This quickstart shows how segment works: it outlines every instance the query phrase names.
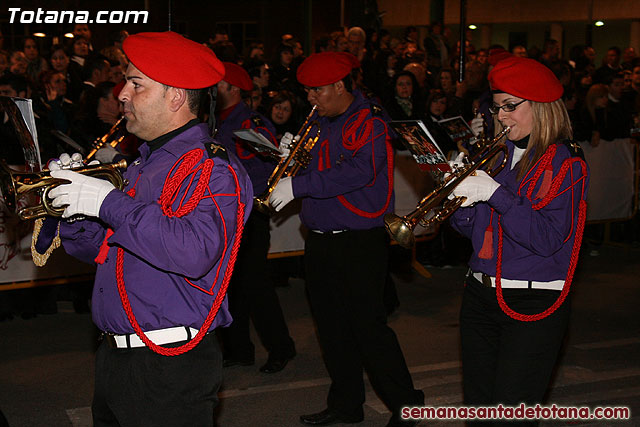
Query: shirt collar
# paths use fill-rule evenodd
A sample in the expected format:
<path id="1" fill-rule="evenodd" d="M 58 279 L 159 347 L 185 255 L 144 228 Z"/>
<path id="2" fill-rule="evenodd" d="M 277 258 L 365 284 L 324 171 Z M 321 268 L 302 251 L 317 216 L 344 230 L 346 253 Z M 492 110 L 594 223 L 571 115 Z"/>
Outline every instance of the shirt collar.
<path id="1" fill-rule="evenodd" d="M 147 142 L 148 147 L 149 145 L 150 153 L 160 148 L 164 145 L 170 140 L 181 133 L 199 124 L 199 121 L 196 117 L 184 125 L 159 137 Z"/>

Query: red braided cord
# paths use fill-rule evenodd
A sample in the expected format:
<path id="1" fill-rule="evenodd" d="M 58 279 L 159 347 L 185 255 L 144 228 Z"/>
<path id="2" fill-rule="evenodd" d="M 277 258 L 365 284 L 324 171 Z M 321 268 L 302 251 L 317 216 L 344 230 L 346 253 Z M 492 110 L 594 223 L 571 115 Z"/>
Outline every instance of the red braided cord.
<path id="1" fill-rule="evenodd" d="M 536 321 L 545 318 L 557 310 L 563 303 L 568 295 L 577 263 L 580 247 L 582 240 L 584 227 L 586 220 L 586 201 L 581 200 L 579 207 L 578 227 L 571 255 L 569 268 L 563 289 L 560 295 L 553 305 L 544 311 L 540 313 L 532 315 L 527 315 L 516 312 L 509 307 L 505 301 L 502 293 L 501 280 L 502 245 L 503 241 L 502 228 L 499 224 L 498 261 L 498 267 L 496 273 L 496 288 L 498 301 L 503 312 L 513 319 L 521 321 Z"/>
<path id="2" fill-rule="evenodd" d="M 393 150 L 390 141 L 385 137 L 385 143 L 387 154 L 387 163 L 388 185 L 387 197 L 384 205 L 378 212 L 368 212 L 358 208 L 346 200 L 345 196 L 341 195 L 337 197 L 341 204 L 354 213 L 360 216 L 368 218 L 375 218 L 385 213 L 389 205 L 393 191 L 393 184 L 394 176 L 393 172 L 394 166 Z M 376 118 L 373 120 L 378 120 L 382 122 L 385 128 L 385 134 L 389 133 L 388 132 L 386 123 L 382 120 Z M 373 140 L 374 136 L 372 139 L 372 156 L 373 154 Z M 373 126 L 371 126 L 371 132 L 373 132 Z M 374 166 L 375 168 L 375 161 Z"/>
<path id="3" fill-rule="evenodd" d="M 531 179 L 529 187 L 527 191 L 527 196 L 531 201 L 533 191 L 536 184 L 546 169 L 551 163 L 553 158 L 555 155 L 557 147 L 556 144 L 551 144 L 548 148 L 539 161 L 533 177 Z M 549 190 L 548 194 L 552 192 Z"/>
<path id="4" fill-rule="evenodd" d="M 213 166 L 213 161 L 210 159 L 205 160 L 202 165 L 194 169 L 195 164 L 200 161 L 204 153 L 204 150 L 191 150 L 180 158 L 176 164 L 179 164 L 178 169 L 172 177 L 171 173 L 175 167 L 175 164 L 167 176 L 159 201 L 164 215 L 170 217 L 181 217 L 193 211 L 203 197 Z M 201 175 L 193 194 L 189 200 L 185 203 L 181 203 L 177 210 L 173 212 L 172 204 L 175 200 L 181 186 L 189 175 L 192 175 L 191 183 L 194 177 L 201 169 Z"/>
<path id="5" fill-rule="evenodd" d="M 583 181 L 581 199 L 579 205 L 579 211 L 577 227 L 565 284 L 558 298 L 554 304 L 541 313 L 530 315 L 526 315 L 515 311 L 509 307 L 504 299 L 501 285 L 502 267 L 503 239 L 503 232 L 500 221 L 500 216 L 498 219 L 498 247 L 496 271 L 496 291 L 498 302 L 503 312 L 513 319 L 521 321 L 535 321 L 543 319 L 555 312 L 563 303 L 568 295 L 577 263 L 579 253 L 586 221 L 586 202 L 584 199 L 584 181 Z M 586 175 L 586 163 L 582 160 L 578 158 L 574 158 L 565 160 L 562 165 L 558 174 L 554 179 L 548 192 L 543 199 L 543 200 L 533 206 L 534 210 L 539 210 L 548 205 L 556 196 L 560 186 L 569 170 L 575 161 L 580 162 L 583 176 L 579 181 L 584 179 Z M 527 193 L 530 198 L 536 183 L 542 174 L 536 171 L 536 175 L 537 179 L 532 180 L 531 184 Z M 543 170 L 547 162 L 541 162 L 538 170 Z"/>
<path id="6" fill-rule="evenodd" d="M 224 299 L 230 281 L 240 245 L 244 221 L 245 204 L 241 202 L 239 182 L 232 167 L 228 167 L 235 179 L 236 187 L 236 196 L 238 201 L 237 224 L 234 242 L 223 281 L 210 310 L 201 328 L 193 339 L 181 346 L 172 348 L 163 347 L 154 343 L 144 334 L 134 314 L 125 288 L 124 277 L 124 251 L 121 247 L 117 249 L 116 273 L 118 290 L 122 304 L 129 321 L 137 335 L 150 349 L 158 354 L 166 356 L 176 356 L 187 352 L 197 346 L 207 333 L 215 318 Z M 165 187 L 169 182 L 169 186 L 179 188 L 181 183 L 191 174 L 194 156 L 189 154 L 195 151 L 201 151 L 198 160 L 202 157 L 202 150 L 192 150 L 176 162 L 169 173 L 168 177 L 179 162 L 184 159 L 175 175 L 170 179 L 165 180 Z M 213 164 L 211 158 L 204 161 L 210 165 L 204 167 L 194 194 L 188 203 L 191 207 L 189 211 L 179 208 L 181 215 L 185 215 L 196 207 L 203 195 L 194 203 L 189 203 L 194 200 L 199 187 L 203 181 L 208 185 Z M 165 198 L 175 198 L 175 190 L 163 187 L 160 204 L 164 206 L 167 202 Z M 135 195 L 135 187 L 127 192 L 131 196 Z M 176 212 L 166 216 L 179 216 Z"/>

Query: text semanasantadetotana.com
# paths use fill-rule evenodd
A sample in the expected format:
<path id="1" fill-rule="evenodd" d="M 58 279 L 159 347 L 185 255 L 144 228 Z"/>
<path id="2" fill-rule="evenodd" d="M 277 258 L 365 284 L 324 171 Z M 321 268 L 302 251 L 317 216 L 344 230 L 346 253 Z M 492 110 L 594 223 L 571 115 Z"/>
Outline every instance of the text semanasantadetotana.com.
<path id="1" fill-rule="evenodd" d="M 476 419 L 498 419 L 515 420 L 536 419 L 548 420 L 613 419 L 628 419 L 632 416 L 629 407 L 613 407 L 607 406 L 591 408 L 590 407 L 560 406 L 553 404 L 549 406 L 540 405 L 528 406 L 522 403 L 518 406 L 507 406 L 500 404 L 496 406 L 471 406 L 449 407 L 403 407 L 401 413 L 401 418 L 408 420 L 435 419 L 448 420 L 461 419 L 465 420 Z"/>

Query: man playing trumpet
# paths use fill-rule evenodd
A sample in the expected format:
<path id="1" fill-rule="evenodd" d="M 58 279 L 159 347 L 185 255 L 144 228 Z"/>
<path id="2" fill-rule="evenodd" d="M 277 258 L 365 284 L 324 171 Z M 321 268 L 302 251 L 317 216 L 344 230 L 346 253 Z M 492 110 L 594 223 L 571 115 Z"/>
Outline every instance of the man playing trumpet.
<path id="1" fill-rule="evenodd" d="M 146 142 L 140 148 L 141 156 L 129 167 L 124 176 L 128 182 L 122 192 L 108 182 L 68 170 L 51 171 L 51 176 L 71 181 L 50 191 L 55 206 L 66 206 L 63 218 L 81 214 L 86 219 L 60 223 L 60 235 L 65 251 L 79 259 L 98 265 L 92 300 L 92 316 L 104 338 L 96 354 L 95 390 L 92 409 L 94 426 L 137 425 L 175 425 L 212 426 L 218 390 L 222 380 L 222 355 L 213 332 L 215 328 L 228 326 L 232 320 L 224 297 L 237 252 L 237 242 L 251 208 L 253 195 L 249 178 L 234 156 L 211 139 L 209 129 L 196 119 L 201 97 L 224 76 L 224 66 L 209 49 L 172 32 L 142 33 L 128 37 L 122 46 L 130 61 L 126 74 L 127 83 L 118 97 L 124 105 L 127 130 Z"/>
<path id="2" fill-rule="evenodd" d="M 305 245 L 305 267 L 307 288 L 327 369 L 332 381 L 327 400 L 327 408 L 319 413 L 300 416 L 301 423 L 309 425 L 328 425 L 338 422 L 355 423 L 364 419 L 363 404 L 365 399 L 363 373 L 365 367 L 378 394 L 393 413 L 388 425 L 400 424 L 399 412 L 403 405 L 422 405 L 425 396 L 420 390 L 415 390 L 395 333 L 386 323 L 383 293 L 388 264 L 388 239 L 383 226 L 383 214 L 393 211 L 393 154 L 386 124 L 368 100 L 352 89 L 351 62 L 344 54 L 326 52 L 312 55 L 301 64 L 296 77 L 305 86 L 309 102 L 317 107 L 316 117 L 321 129 L 318 142 L 313 146 L 311 164 L 296 176 L 282 178 L 270 196 L 271 205 L 278 211 L 295 198 L 302 198 L 301 220 L 309 231 Z"/>

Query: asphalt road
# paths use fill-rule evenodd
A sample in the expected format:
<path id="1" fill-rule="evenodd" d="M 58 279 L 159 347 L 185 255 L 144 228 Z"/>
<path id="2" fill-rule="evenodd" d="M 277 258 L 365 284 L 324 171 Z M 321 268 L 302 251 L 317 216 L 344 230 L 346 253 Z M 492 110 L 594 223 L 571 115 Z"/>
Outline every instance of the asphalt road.
<path id="1" fill-rule="evenodd" d="M 570 406 L 624 406 L 630 408 L 632 419 L 624 421 L 576 421 L 564 423 L 545 421 L 541 425 L 640 425 L 640 283 L 640 249 L 604 246 L 599 257 L 582 256 L 572 290 L 573 308 L 570 326 L 547 403 Z M 97 333 L 88 314 L 75 314 L 70 302 L 59 301 L 57 314 L 41 315 L 29 320 L 18 318 L 0 323 L 0 406 L 11 427 L 56 426 L 91 426 L 90 410 L 93 382 L 93 362 Z M 220 426 L 299 426 L 298 415 L 324 410 L 329 380 L 323 365 L 301 279 L 291 279 L 290 286 L 277 289 L 298 351 L 297 357 L 281 372 L 269 375 L 257 371 L 266 358 L 266 353 L 258 343 L 255 366 L 226 368 L 217 419 Z M 460 405 L 462 400 L 459 347 L 458 314 L 465 267 L 460 266 L 449 269 L 429 269 L 433 276 L 429 279 L 403 271 L 395 275 L 401 305 L 389 320 L 401 343 L 416 386 L 425 391 L 427 405 L 441 406 Z M 382 426 L 390 415 L 367 383 L 367 398 L 364 421 L 359 426 Z M 439 422 L 450 426 L 463 424 L 459 422 Z"/>

